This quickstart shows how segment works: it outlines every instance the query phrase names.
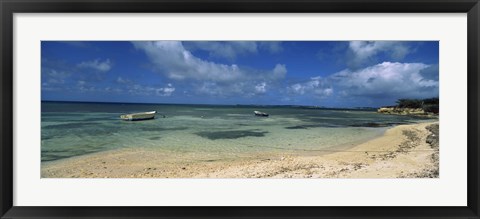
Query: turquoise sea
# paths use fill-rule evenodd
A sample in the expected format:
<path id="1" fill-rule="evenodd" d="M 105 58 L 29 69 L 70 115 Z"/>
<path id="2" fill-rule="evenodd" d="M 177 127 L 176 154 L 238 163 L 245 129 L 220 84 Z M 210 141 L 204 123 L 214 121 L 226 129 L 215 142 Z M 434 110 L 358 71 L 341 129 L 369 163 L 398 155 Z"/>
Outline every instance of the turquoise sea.
<path id="1" fill-rule="evenodd" d="M 122 148 L 145 148 L 163 151 L 173 156 L 183 153 L 191 153 L 198 154 L 198 159 L 202 159 L 206 156 L 227 157 L 231 158 L 252 156 L 256 154 L 267 153 L 296 154 L 315 154 L 351 145 L 379 136 L 391 125 L 419 122 L 420 118 L 379 114 L 374 111 L 347 109 L 324 109 L 311 107 L 289 106 L 191 105 L 161 104 L 94 103 L 74 102 L 42 102 L 41 123 L 41 161 L 46 162 L 103 151 Z M 141 121 L 121 121 L 119 115 L 127 113 L 142 112 L 157 110 L 156 119 Z M 258 117 L 253 114 L 254 109 L 269 113 L 270 117 Z"/>

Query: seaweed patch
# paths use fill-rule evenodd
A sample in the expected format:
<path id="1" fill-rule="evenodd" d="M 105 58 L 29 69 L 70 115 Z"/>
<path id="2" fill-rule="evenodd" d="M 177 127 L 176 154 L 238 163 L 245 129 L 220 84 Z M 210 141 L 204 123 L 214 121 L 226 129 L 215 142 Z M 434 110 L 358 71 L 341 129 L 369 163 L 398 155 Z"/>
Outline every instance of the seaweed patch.
<path id="1" fill-rule="evenodd" d="M 42 129 L 64 129 L 81 128 L 87 126 L 95 126 L 99 125 L 99 123 L 89 122 L 81 122 L 79 123 L 67 123 L 63 124 L 49 125 L 42 127 Z"/>
<path id="2" fill-rule="evenodd" d="M 210 132 L 210 131 L 199 132 L 195 133 L 195 134 L 204 138 L 207 138 L 211 140 L 224 139 L 236 139 L 246 137 L 262 137 L 269 132 L 265 131 L 247 130 L 236 130 L 234 131 L 214 131 Z"/>

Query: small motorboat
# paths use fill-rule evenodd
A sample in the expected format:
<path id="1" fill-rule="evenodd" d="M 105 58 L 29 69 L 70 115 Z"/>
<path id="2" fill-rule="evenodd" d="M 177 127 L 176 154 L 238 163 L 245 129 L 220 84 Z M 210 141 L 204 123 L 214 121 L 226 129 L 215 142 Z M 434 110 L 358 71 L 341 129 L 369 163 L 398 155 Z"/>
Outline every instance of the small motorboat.
<path id="1" fill-rule="evenodd" d="M 268 116 L 270 115 L 266 113 L 265 112 L 255 111 L 254 111 L 255 116 L 269 117 Z"/>
<path id="2" fill-rule="evenodd" d="M 129 114 L 125 114 L 120 116 L 121 119 L 128 121 L 134 121 L 145 120 L 154 119 L 155 117 L 156 111 L 152 111 L 148 112 L 145 112 Z"/>

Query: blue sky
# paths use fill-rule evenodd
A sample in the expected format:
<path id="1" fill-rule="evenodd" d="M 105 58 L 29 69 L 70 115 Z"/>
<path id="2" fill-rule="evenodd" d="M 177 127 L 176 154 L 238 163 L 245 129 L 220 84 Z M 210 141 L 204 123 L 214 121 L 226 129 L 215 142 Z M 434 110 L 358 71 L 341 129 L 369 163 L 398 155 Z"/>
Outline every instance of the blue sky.
<path id="1" fill-rule="evenodd" d="M 118 102 L 161 103 L 239 104 L 309 105 L 331 107 L 375 107 L 394 104 L 398 98 L 422 98 L 439 97 L 439 45 L 437 41 L 279 41 L 85 41 L 43 41 L 41 45 L 41 66 L 42 100 Z"/>

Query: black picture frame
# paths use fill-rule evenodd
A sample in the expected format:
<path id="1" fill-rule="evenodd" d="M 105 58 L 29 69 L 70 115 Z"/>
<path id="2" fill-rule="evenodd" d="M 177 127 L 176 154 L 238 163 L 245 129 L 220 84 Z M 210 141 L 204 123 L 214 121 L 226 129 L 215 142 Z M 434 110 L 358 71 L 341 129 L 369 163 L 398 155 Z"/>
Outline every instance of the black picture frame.
<path id="1" fill-rule="evenodd" d="M 358 0 L 303 0 L 299 1 L 291 0 L 142 0 L 81 0 L 0 0 L 1 20 L 0 62 L 1 70 L 0 78 L 1 90 L 0 137 L 1 141 L 0 160 L 0 218 L 65 218 L 69 217 L 82 218 L 278 218 L 300 218 L 305 217 L 320 218 L 479 218 L 479 134 L 478 129 L 479 119 L 478 115 L 479 103 L 479 45 L 480 5 L 478 0 Z M 247 12 L 254 13 L 398 13 L 468 13 L 468 113 L 468 186 L 467 207 L 296 207 L 156 207 L 25 207 L 13 206 L 13 145 L 13 76 L 13 13 L 86 13 L 170 13 L 175 12 L 206 13 L 243 13 Z"/>

